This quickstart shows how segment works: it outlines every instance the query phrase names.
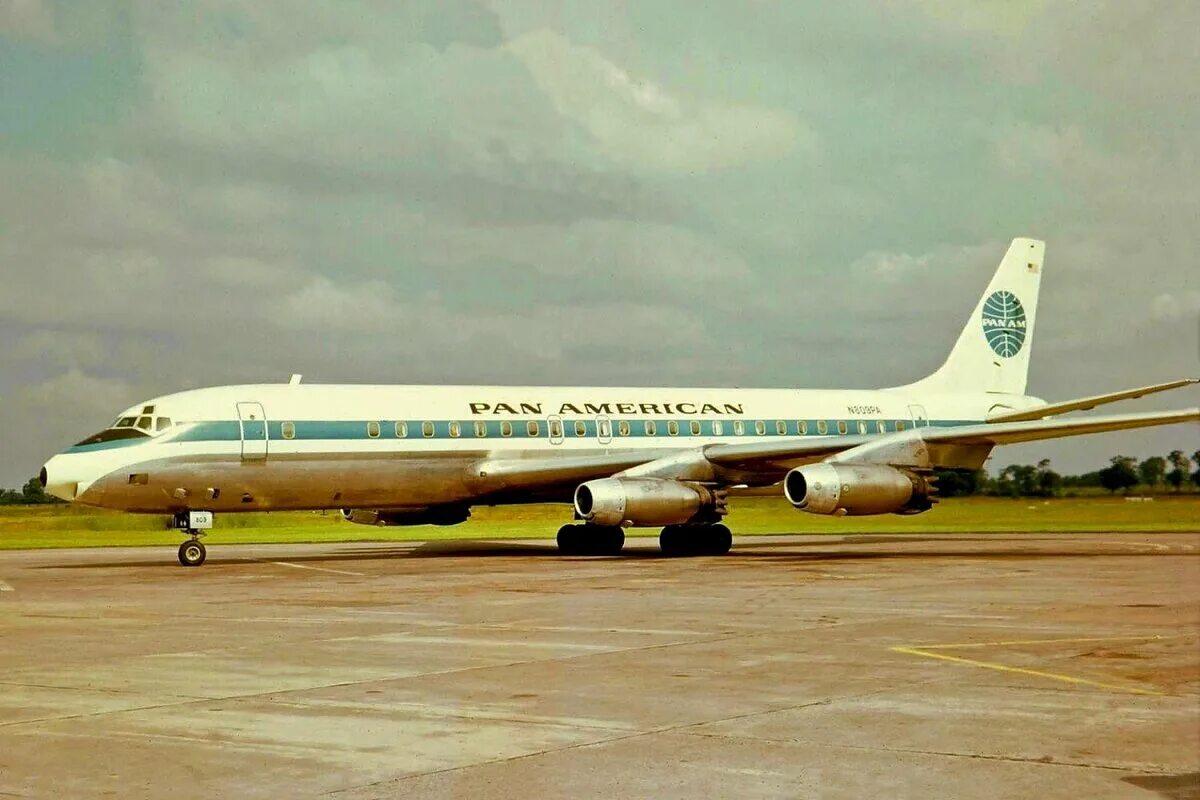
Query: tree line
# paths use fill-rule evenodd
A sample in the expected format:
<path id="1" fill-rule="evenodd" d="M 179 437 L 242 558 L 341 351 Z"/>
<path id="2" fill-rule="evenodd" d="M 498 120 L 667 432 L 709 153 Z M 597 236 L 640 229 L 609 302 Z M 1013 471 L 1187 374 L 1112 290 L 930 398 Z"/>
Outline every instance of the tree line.
<path id="1" fill-rule="evenodd" d="M 1178 493 L 1187 488 L 1200 489 L 1200 448 L 1189 456 L 1177 449 L 1164 456 L 1153 456 L 1140 461 L 1135 458 L 1122 455 L 1112 457 L 1108 466 L 1095 471 L 1077 475 L 1063 475 L 1053 470 L 1049 459 L 1043 459 L 1035 465 L 1010 465 L 993 477 L 985 470 L 936 470 L 940 494 L 944 497 L 979 495 L 1018 497 L 1054 497 L 1081 489 L 1102 488 L 1112 493 L 1125 492 L 1140 486 L 1149 491 L 1171 490 Z M 0 489 L 0 505 L 40 505 L 66 502 L 46 493 L 37 477 L 29 479 L 20 490 Z"/>
<path id="2" fill-rule="evenodd" d="M 1189 456 L 1177 448 L 1165 456 L 1152 456 L 1140 461 L 1133 457 L 1118 455 L 1112 457 L 1108 465 L 1098 470 L 1077 475 L 1064 475 L 1052 470 L 1050 459 L 1043 459 L 1035 465 L 1009 465 L 993 477 L 985 470 L 935 470 L 941 495 L 945 497 L 979 495 L 1018 497 L 1051 497 L 1074 493 L 1078 490 L 1100 488 L 1114 494 L 1137 488 L 1155 492 L 1168 490 L 1178 493 L 1188 489 L 1200 489 L 1200 448 Z"/>
<path id="3" fill-rule="evenodd" d="M 6 489 L 0 489 L 0 505 L 37 505 L 59 503 L 66 502 L 46 493 L 37 477 L 33 477 L 28 480 L 20 490 Z"/>

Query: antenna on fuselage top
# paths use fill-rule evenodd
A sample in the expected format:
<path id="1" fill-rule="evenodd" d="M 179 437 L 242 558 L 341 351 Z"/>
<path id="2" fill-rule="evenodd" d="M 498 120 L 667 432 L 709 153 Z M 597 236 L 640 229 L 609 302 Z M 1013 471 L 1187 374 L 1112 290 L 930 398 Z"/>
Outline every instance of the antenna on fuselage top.
<path id="1" fill-rule="evenodd" d="M 300 385 L 302 378 L 302 374 L 292 374 L 289 381 L 289 385 Z"/>

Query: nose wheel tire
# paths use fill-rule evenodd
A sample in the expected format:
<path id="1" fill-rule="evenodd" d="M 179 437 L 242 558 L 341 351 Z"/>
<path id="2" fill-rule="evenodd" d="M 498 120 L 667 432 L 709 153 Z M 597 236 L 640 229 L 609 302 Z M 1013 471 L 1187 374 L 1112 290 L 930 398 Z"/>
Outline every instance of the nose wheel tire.
<path id="1" fill-rule="evenodd" d="M 197 567 L 204 563 L 206 556 L 206 550 L 203 544 L 197 540 L 190 540 L 181 544 L 178 551 L 178 556 L 180 564 L 186 567 Z"/>

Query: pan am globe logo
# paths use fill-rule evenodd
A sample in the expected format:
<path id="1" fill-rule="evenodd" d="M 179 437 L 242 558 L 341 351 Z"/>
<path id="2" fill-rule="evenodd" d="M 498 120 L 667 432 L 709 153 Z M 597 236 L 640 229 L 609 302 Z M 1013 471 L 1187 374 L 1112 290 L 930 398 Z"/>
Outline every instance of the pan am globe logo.
<path id="1" fill-rule="evenodd" d="M 1022 304 L 1015 294 L 1005 289 L 991 294 L 984 303 L 982 313 L 982 327 L 986 340 L 995 353 L 1004 358 L 1014 357 L 1021 349 L 1026 337 L 1026 315 Z"/>

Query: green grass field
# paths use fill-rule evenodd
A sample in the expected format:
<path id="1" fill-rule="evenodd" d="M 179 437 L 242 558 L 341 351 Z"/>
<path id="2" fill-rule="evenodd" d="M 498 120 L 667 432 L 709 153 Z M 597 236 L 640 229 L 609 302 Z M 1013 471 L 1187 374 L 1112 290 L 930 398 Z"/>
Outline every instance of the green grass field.
<path id="1" fill-rule="evenodd" d="M 727 522 L 736 534 L 958 533 L 973 532 L 1076 532 L 1109 531 L 1163 532 L 1200 530 L 1200 495 L 1160 496 L 1149 502 L 1129 502 L 1122 498 L 1081 498 L 1045 500 L 986 498 L 947 499 L 929 513 L 907 517 L 895 516 L 832 518 L 795 511 L 781 498 L 733 497 Z M 219 515 L 209 543 L 275 543 L 421 540 L 436 539 L 552 538 L 560 525 L 571 519 L 568 505 L 533 505 L 517 507 L 477 508 L 469 523 L 452 527 L 376 527 L 350 524 L 335 513 L 288 512 Z M 182 541 L 181 535 L 167 527 L 166 517 L 134 515 L 62 506 L 0 507 L 0 549 L 151 545 L 172 545 Z M 630 535 L 657 535 L 655 529 L 632 529 Z"/>

